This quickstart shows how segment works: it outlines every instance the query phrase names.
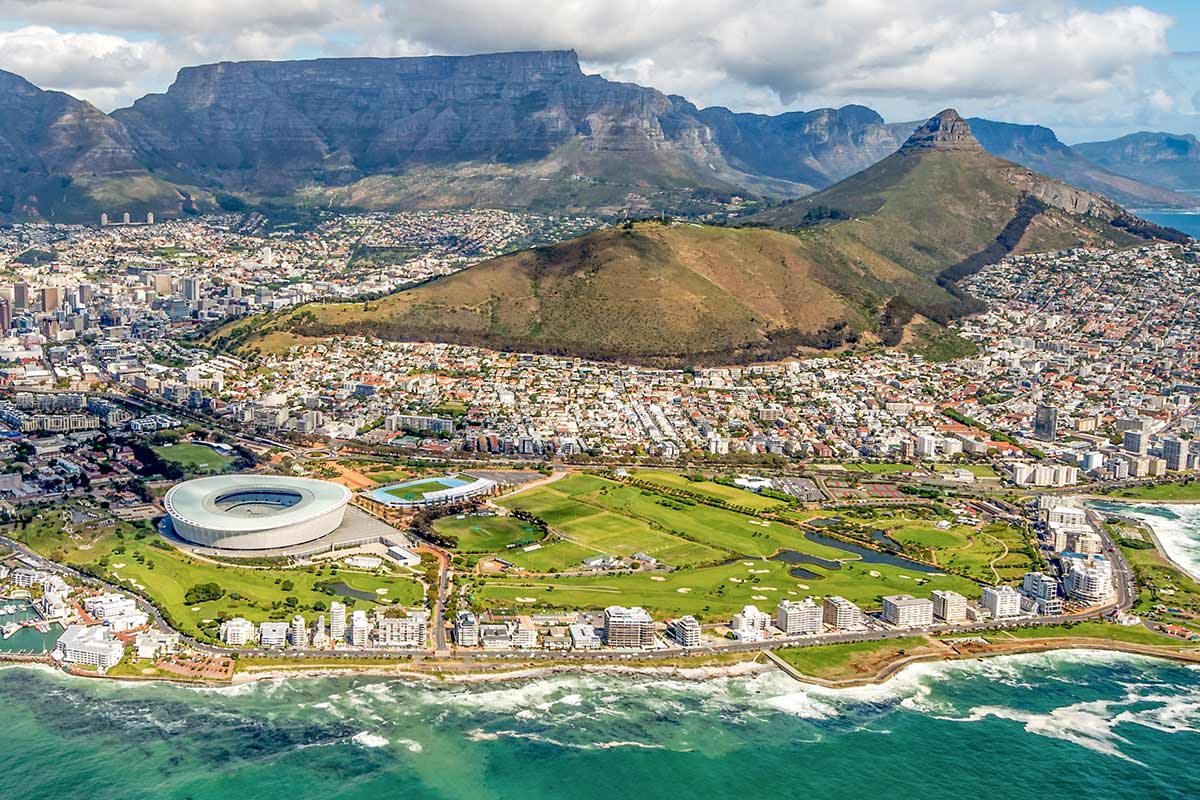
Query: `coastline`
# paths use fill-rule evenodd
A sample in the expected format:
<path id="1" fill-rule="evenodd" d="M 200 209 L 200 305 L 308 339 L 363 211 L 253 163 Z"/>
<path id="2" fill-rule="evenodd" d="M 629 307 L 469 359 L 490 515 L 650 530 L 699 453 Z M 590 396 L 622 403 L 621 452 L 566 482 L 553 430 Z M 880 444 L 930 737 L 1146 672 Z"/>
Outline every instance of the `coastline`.
<path id="1" fill-rule="evenodd" d="M 1136 524 L 1147 533 L 1157 552 L 1168 564 L 1185 575 L 1200 581 L 1200 575 L 1177 561 L 1168 548 L 1164 546 L 1159 534 L 1152 523 L 1141 518 L 1126 516 L 1125 519 Z M 1113 498 L 1102 496 L 1091 495 L 1086 497 L 1085 503 L 1094 500 L 1116 504 L 1164 507 L 1181 506 L 1200 506 L 1200 500 L 1189 500 L 1167 501 L 1156 500 L 1148 501 L 1129 498 Z"/>

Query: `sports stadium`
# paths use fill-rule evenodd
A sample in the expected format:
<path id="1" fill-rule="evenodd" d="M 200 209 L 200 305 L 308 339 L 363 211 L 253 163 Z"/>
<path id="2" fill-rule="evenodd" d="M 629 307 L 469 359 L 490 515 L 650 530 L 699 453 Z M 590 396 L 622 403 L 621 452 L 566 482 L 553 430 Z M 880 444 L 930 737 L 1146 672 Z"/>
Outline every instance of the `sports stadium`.
<path id="1" fill-rule="evenodd" d="M 486 478 L 455 474 L 430 478 L 419 478 L 407 482 L 380 487 L 368 493 L 369 498 L 384 505 L 403 508 L 414 508 L 443 505 L 486 495 L 496 487 L 496 482 Z"/>
<path id="2" fill-rule="evenodd" d="M 207 547 L 237 550 L 265 550 L 290 547 L 317 539 L 330 533 L 341 525 L 352 492 L 339 484 L 313 479 L 268 475 L 225 475 L 195 479 L 176 485 L 165 496 L 164 505 L 176 535 L 189 542 Z"/>

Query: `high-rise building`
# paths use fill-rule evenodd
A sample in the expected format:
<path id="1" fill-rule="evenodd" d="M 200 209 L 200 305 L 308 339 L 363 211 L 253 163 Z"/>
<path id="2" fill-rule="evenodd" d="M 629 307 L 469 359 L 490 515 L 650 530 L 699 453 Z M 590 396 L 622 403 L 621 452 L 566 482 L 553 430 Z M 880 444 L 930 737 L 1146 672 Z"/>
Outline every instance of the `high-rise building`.
<path id="1" fill-rule="evenodd" d="M 701 646 L 701 628 L 697 620 L 692 615 L 688 615 L 667 622 L 667 636 L 681 646 L 687 648 Z"/>
<path id="2" fill-rule="evenodd" d="M 1054 441 L 1057 435 L 1058 419 L 1058 409 L 1050 405 L 1042 404 L 1037 406 L 1034 422 L 1034 436 L 1045 441 Z"/>
<path id="3" fill-rule="evenodd" d="M 823 622 L 839 630 L 846 629 L 858 626 L 861 622 L 861 609 L 853 603 L 839 596 L 827 596 L 823 602 Z"/>
<path id="4" fill-rule="evenodd" d="M 157 294 L 161 297 L 169 297 L 172 293 L 172 275 L 168 272 L 158 272 L 153 274 L 152 279 L 152 287 Z"/>
<path id="5" fill-rule="evenodd" d="M 42 288 L 41 293 L 41 297 L 42 311 L 49 312 L 57 311 L 60 307 L 62 303 L 62 291 L 60 287 L 47 286 Z"/>
<path id="6" fill-rule="evenodd" d="M 265 622 L 260 625 L 259 634 L 259 642 L 260 646 L 265 648 L 272 647 L 282 647 L 286 644 L 290 626 L 287 622 Z"/>
<path id="7" fill-rule="evenodd" d="M 8 300 L 0 298 L 0 336 L 6 334 L 12 327 L 12 308 Z"/>
<path id="8" fill-rule="evenodd" d="M 745 605 L 741 611 L 733 616 L 730 627 L 739 638 L 757 636 L 761 638 L 768 630 L 771 625 L 771 616 L 763 612 L 753 605 Z"/>
<path id="9" fill-rule="evenodd" d="M 307 631 L 305 619 L 302 615 L 295 615 L 291 622 L 290 638 L 292 646 L 300 648 L 307 646 Z"/>
<path id="10" fill-rule="evenodd" d="M 985 587 L 982 594 L 982 604 L 991 614 L 994 619 L 999 619 L 1019 616 L 1021 612 L 1021 594 L 1011 586 L 1000 586 L 998 587 Z"/>
<path id="11" fill-rule="evenodd" d="M 1162 445 L 1162 454 L 1168 470 L 1175 471 L 1183 471 L 1188 469 L 1188 442 L 1175 437 L 1163 438 Z"/>
<path id="12" fill-rule="evenodd" d="M 1123 449 L 1128 452 L 1136 454 L 1143 455 L 1147 452 L 1149 435 L 1140 430 L 1129 430 L 1124 432 L 1123 437 Z"/>
<path id="13" fill-rule="evenodd" d="M 1063 605 L 1059 590 L 1058 580 L 1041 572 L 1028 572 L 1024 575 L 1021 592 L 1035 603 L 1039 614 L 1048 615 L 1062 614 Z"/>
<path id="14" fill-rule="evenodd" d="M 460 611 L 456 616 L 454 634 L 455 641 L 459 646 L 474 647 L 479 645 L 479 625 L 477 616 L 470 611 Z"/>
<path id="15" fill-rule="evenodd" d="M 936 617 L 948 623 L 957 623 L 966 621 L 967 611 L 967 597 L 951 590 L 935 590 L 930 594 L 933 602 L 933 610 Z"/>
<path id="16" fill-rule="evenodd" d="M 366 647 L 368 643 L 371 624 L 365 610 L 359 610 L 352 611 L 347 639 L 348 643 L 355 647 Z"/>
<path id="17" fill-rule="evenodd" d="M 330 628 L 329 637 L 332 642 L 341 642 L 346 640 L 346 608 L 344 604 L 337 601 L 330 602 Z"/>
<path id="18" fill-rule="evenodd" d="M 182 293 L 185 300 L 191 302 L 195 302 L 201 300 L 201 283 L 199 278 L 191 276 L 182 278 Z"/>
<path id="19" fill-rule="evenodd" d="M 29 309 L 30 305 L 30 287 L 28 283 L 21 281 L 17 281 L 13 287 L 13 307 L 15 311 L 24 311 Z"/>
<path id="20" fill-rule="evenodd" d="M 604 618 L 604 641 L 609 647 L 632 648 L 646 648 L 655 646 L 653 621 L 649 614 L 642 607 L 631 607 L 611 606 L 605 609 Z"/>
<path id="21" fill-rule="evenodd" d="M 775 625 L 786 635 L 790 636 L 817 633 L 823 631 L 823 609 L 809 597 L 802 601 L 781 600 L 777 606 L 776 611 Z"/>
<path id="22" fill-rule="evenodd" d="M 882 598 L 883 606 L 882 617 L 886 622 L 899 627 L 924 627 L 933 624 L 934 606 L 933 601 L 927 598 L 917 598 L 910 595 L 902 595 L 886 596 Z"/>

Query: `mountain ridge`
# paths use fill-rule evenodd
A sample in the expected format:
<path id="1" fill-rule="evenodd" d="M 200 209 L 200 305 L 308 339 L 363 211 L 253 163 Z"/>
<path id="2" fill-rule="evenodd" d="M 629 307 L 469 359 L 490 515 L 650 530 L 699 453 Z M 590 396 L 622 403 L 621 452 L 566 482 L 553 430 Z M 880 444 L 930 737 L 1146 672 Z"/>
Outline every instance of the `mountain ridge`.
<path id="1" fill-rule="evenodd" d="M 87 160 L 64 160 L 53 141 L 56 122 L 26 108 L 13 110 L 17 118 L 43 120 L 40 131 L 25 131 L 18 140 L 46 143 L 32 147 L 8 141 L 10 168 L 0 167 L 0 217 L 90 221 L 101 210 L 154 211 L 162 217 L 219 208 L 302 206 L 351 210 L 424 207 L 483 206 L 619 216 L 668 211 L 693 215 L 725 210 L 737 197 L 777 202 L 811 194 L 864 169 L 898 149 L 918 123 L 887 123 L 872 109 L 856 105 L 768 115 L 733 112 L 721 107 L 699 108 L 681 96 L 584 73 L 573 50 L 453 56 L 222 62 L 184 67 L 169 88 L 107 115 L 73 98 L 78 140 L 103 142 Z M 1135 205 L 1181 207 L 1195 201 L 1092 165 L 1040 129 L 1023 128 L 983 143 L 1034 168 Z M 67 95 L 29 90 L 9 93 L 34 106 L 52 107 Z M 1039 130 L 1054 141 L 1033 146 Z"/>
<path id="2" fill-rule="evenodd" d="M 495 258 L 444 278 L 367 303 L 312 306 L 222 330 L 212 343 L 251 350 L 270 332 L 299 336 L 366 335 L 389 339 L 434 341 L 672 366 L 769 360 L 791 356 L 800 348 L 836 349 L 865 339 L 895 345 L 917 317 L 932 320 L 933 328 L 979 308 L 954 282 L 1007 253 L 1097 245 L 1126 246 L 1152 235 L 1111 200 L 1067 186 L 985 152 L 958 113 L 948 109 L 918 128 L 896 153 L 815 195 L 738 220 L 743 226 L 715 227 L 690 224 L 624 223 L 566 242 Z"/>

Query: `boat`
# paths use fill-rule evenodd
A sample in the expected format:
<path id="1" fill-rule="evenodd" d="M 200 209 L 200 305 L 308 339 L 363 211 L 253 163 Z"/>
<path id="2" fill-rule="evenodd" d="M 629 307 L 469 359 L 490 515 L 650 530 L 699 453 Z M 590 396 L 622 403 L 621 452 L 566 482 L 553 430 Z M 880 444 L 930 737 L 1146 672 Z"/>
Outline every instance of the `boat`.
<path id="1" fill-rule="evenodd" d="M 12 622 L 7 622 L 0 629 L 0 633 L 6 641 L 9 638 L 16 632 L 22 628 L 18 623 Z"/>

